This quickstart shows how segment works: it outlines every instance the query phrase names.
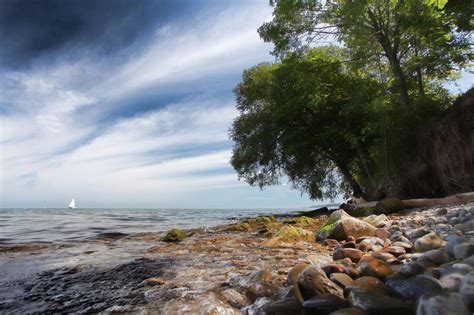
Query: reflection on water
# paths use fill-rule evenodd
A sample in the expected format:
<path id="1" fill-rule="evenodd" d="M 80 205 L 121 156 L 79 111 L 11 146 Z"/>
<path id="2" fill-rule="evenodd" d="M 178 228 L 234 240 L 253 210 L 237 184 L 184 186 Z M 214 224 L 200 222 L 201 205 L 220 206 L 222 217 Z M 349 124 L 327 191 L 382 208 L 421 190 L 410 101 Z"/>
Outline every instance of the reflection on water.
<path id="1" fill-rule="evenodd" d="M 160 232 L 176 227 L 186 229 L 201 227 L 207 227 L 229 223 L 233 220 L 248 217 L 263 215 L 285 214 L 294 211 L 308 210 L 310 209 L 259 209 L 255 210 L 241 209 L 110 209 L 0 209 L 0 243 L 7 244 L 31 242 L 58 242 L 62 243 L 93 238 L 101 233 L 114 231 L 123 233 Z"/>

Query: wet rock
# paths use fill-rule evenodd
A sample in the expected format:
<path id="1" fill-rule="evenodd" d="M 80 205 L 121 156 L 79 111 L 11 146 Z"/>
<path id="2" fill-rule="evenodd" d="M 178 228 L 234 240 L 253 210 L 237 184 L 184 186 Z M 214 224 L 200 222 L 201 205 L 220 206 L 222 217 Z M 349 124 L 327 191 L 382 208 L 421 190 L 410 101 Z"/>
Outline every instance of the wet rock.
<path id="1" fill-rule="evenodd" d="M 303 304 L 303 308 L 310 314 L 328 314 L 346 306 L 346 302 L 339 296 L 332 294 L 322 294 L 324 295 L 314 296 L 307 300 Z"/>
<path id="2" fill-rule="evenodd" d="M 239 309 L 246 306 L 250 304 L 250 302 L 248 298 L 247 297 L 236 290 L 231 288 L 220 292 L 220 293 L 226 302 L 232 306 Z"/>
<path id="3" fill-rule="evenodd" d="M 403 301 L 396 298 L 385 295 L 355 290 L 352 290 L 349 296 L 352 305 L 360 308 L 372 314 L 396 315 L 403 314 L 413 314 L 411 307 L 404 303 Z"/>
<path id="4" fill-rule="evenodd" d="M 426 269 L 426 267 L 422 264 L 418 262 L 409 262 L 401 267 L 396 273 L 396 275 L 401 277 L 404 278 L 409 278 L 419 274 L 422 274 Z"/>
<path id="5" fill-rule="evenodd" d="M 127 236 L 127 234 L 118 232 L 108 232 L 104 233 L 101 233 L 97 235 L 94 239 L 98 240 L 107 241 L 112 241 L 117 240 L 123 238 Z"/>
<path id="6" fill-rule="evenodd" d="M 334 251 L 333 255 L 333 259 L 336 260 L 347 258 L 351 259 L 351 261 L 356 262 L 358 262 L 361 258 L 363 256 L 363 252 L 357 249 L 351 248 L 339 248 Z"/>
<path id="7" fill-rule="evenodd" d="M 322 240 L 326 238 L 330 238 L 338 240 L 345 240 L 348 236 L 352 236 L 356 238 L 362 236 L 370 236 L 375 235 L 376 228 L 364 221 L 355 218 L 349 215 L 342 210 L 337 210 L 332 213 L 322 228 L 318 231 L 317 236 L 317 240 Z"/>
<path id="8" fill-rule="evenodd" d="M 245 276 L 234 276 L 229 279 L 229 283 L 232 288 L 236 288 L 240 292 L 244 292 L 248 298 L 252 300 L 258 297 L 271 297 L 276 295 L 279 291 L 279 287 L 270 282 L 272 279 L 272 274 L 267 271 L 257 271 Z"/>
<path id="9" fill-rule="evenodd" d="M 350 242 L 346 242 L 342 244 L 342 247 L 345 248 L 350 248 L 354 249 L 356 248 L 356 244 L 355 241 L 348 241 Z"/>
<path id="10" fill-rule="evenodd" d="M 432 232 L 419 238 L 415 241 L 414 246 L 415 250 L 418 252 L 424 252 L 440 248 L 442 245 L 442 240 L 436 233 Z"/>
<path id="11" fill-rule="evenodd" d="M 280 301 L 271 302 L 263 306 L 262 309 L 265 313 L 267 315 L 285 315 L 302 314 L 303 310 L 302 305 L 295 300 L 296 299 L 286 298 L 288 299 L 278 300 Z"/>
<path id="12" fill-rule="evenodd" d="M 345 266 L 341 264 L 329 264 L 321 267 L 326 274 L 328 276 L 333 273 L 340 273 L 344 272 L 345 268 Z"/>
<path id="13" fill-rule="evenodd" d="M 378 259 L 370 257 L 372 258 L 367 260 L 359 264 L 359 269 L 361 270 L 361 274 L 364 276 L 369 276 L 376 277 L 381 279 L 385 278 L 393 273 L 393 271 L 389 264 L 386 263 Z"/>
<path id="14" fill-rule="evenodd" d="M 401 247 L 405 249 L 405 252 L 410 252 L 413 248 L 413 244 L 412 246 L 411 242 L 397 241 L 392 244 L 394 246 Z"/>
<path id="15" fill-rule="evenodd" d="M 472 271 L 466 275 L 460 285 L 459 292 L 462 296 L 465 303 L 470 311 L 473 312 L 474 310 L 474 271 Z"/>
<path id="16" fill-rule="evenodd" d="M 447 314 L 466 315 L 470 314 L 466 306 L 463 302 L 462 296 L 457 293 L 450 293 L 448 294 L 439 295 L 433 296 L 422 296 L 418 302 L 417 315 L 436 315 Z"/>
<path id="17" fill-rule="evenodd" d="M 405 248 L 397 246 L 388 246 L 383 249 L 383 252 L 392 254 L 393 256 L 397 257 L 406 253 L 406 252 Z"/>
<path id="18" fill-rule="evenodd" d="M 384 283 L 375 277 L 364 276 L 354 280 L 351 284 L 347 285 L 344 291 L 345 295 L 347 295 L 353 290 L 375 293 L 386 295 L 390 295 L 389 294 L 388 290 Z"/>
<path id="19" fill-rule="evenodd" d="M 241 313 L 238 314 L 254 315 L 258 315 L 261 314 L 261 310 L 265 307 L 265 305 L 269 304 L 272 301 L 268 298 L 266 297 L 263 297 L 256 299 L 254 303 L 241 309 Z M 205 313 L 205 315 L 212 314 L 212 315 L 216 314 L 224 314 L 228 315 L 225 313 Z M 186 314 L 195 314 L 193 313 L 183 313 Z M 164 313 L 162 314 L 166 314 L 168 313 Z"/>
<path id="20" fill-rule="evenodd" d="M 434 249 L 436 250 L 431 250 L 424 253 L 417 259 L 417 261 L 423 263 L 423 262 L 427 262 L 432 263 L 438 266 L 449 262 L 453 259 L 447 254 L 442 250 Z"/>
<path id="21" fill-rule="evenodd" d="M 471 256 L 474 255 L 474 243 L 461 243 L 454 246 L 454 256 L 457 260 L 461 260 L 463 259 Z"/>
<path id="22" fill-rule="evenodd" d="M 339 246 L 339 242 L 337 240 L 333 239 L 326 239 L 325 241 L 324 239 L 323 245 L 331 247 L 335 247 Z"/>
<path id="23" fill-rule="evenodd" d="M 294 285 L 298 283 L 298 280 L 300 275 L 309 265 L 309 264 L 302 262 L 304 263 L 299 263 L 296 265 L 291 269 L 290 270 L 288 274 L 287 281 L 289 285 Z"/>
<path id="24" fill-rule="evenodd" d="M 339 296 L 343 295 L 342 289 L 331 281 L 326 275 L 324 271 L 320 268 L 316 266 L 308 266 L 301 274 L 299 280 L 299 285 L 305 299 L 305 300 L 311 297 L 323 294 L 334 294 Z"/>
<path id="25" fill-rule="evenodd" d="M 330 276 L 330 280 L 337 284 L 338 285 L 343 289 L 348 285 L 352 283 L 353 281 L 353 279 L 351 277 L 344 273 L 332 273 Z"/>
<path id="26" fill-rule="evenodd" d="M 167 242 L 179 242 L 185 239 L 186 237 L 186 236 L 185 232 L 179 229 L 173 229 L 169 231 L 162 240 L 162 241 Z"/>
<path id="27" fill-rule="evenodd" d="M 443 293 L 443 289 L 440 282 L 433 277 L 426 275 L 418 275 L 408 279 L 390 279 L 385 283 L 390 289 L 396 297 L 406 300 L 418 299 L 423 295 L 435 295 Z"/>

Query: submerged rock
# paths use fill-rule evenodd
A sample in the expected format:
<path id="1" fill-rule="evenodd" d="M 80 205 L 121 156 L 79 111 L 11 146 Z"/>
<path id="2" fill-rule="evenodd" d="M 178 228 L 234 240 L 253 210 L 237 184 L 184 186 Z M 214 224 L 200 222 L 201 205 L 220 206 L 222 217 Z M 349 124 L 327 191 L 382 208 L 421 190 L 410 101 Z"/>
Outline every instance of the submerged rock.
<path id="1" fill-rule="evenodd" d="M 162 240 L 162 241 L 167 242 L 179 242 L 185 239 L 186 237 L 186 235 L 184 231 L 179 229 L 173 229 L 169 231 Z"/>

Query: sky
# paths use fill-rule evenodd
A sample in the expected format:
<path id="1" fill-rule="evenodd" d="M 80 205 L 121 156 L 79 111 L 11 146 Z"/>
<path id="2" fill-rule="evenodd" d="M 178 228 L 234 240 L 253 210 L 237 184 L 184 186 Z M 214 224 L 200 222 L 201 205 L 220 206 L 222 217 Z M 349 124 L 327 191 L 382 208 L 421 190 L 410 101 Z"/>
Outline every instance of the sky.
<path id="1" fill-rule="evenodd" d="M 136 1 L 120 0 L 108 1 L 56 0 L 26 1 L 6 0 L 0 2 L 0 191 L 0 207 L 65 207 L 73 197 L 78 207 L 195 208 L 235 208 L 302 207 L 318 204 L 287 185 L 274 186 L 262 191 L 238 180 L 235 172 L 229 163 L 233 144 L 229 139 L 228 131 L 237 113 L 232 89 L 240 81 L 243 70 L 260 62 L 274 60 L 269 53 L 272 47 L 260 40 L 256 30 L 265 21 L 272 19 L 267 0 L 209 1 Z"/>
<path id="2" fill-rule="evenodd" d="M 238 180 L 235 172 L 229 163 L 233 144 L 229 139 L 228 131 L 237 113 L 232 90 L 241 79 L 242 70 L 264 61 L 272 61 L 271 46 L 260 39 L 256 30 L 262 23 L 271 19 L 271 8 L 266 0 L 153 0 L 97 0 L 93 1 L 73 0 L 2 0 L 0 7 L 0 207 L 65 207 L 73 197 L 78 207 L 147 208 L 268 208 L 305 207 L 318 204 L 286 184 L 261 190 Z M 470 81 L 464 77 L 458 86 L 452 85 L 453 90 L 463 90 Z"/>

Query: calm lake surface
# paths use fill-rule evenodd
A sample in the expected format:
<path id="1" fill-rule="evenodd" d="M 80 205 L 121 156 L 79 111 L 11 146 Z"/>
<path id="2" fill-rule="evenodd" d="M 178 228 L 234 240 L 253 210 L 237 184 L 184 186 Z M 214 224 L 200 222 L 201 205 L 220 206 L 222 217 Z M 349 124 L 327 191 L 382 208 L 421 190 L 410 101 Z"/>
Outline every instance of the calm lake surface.
<path id="1" fill-rule="evenodd" d="M 285 209 L 163 209 L 50 209 L 0 209 L 0 243 L 9 244 L 32 242 L 59 242 L 64 243 L 90 239 L 102 233 L 117 232 L 125 233 L 158 232 L 165 231 L 171 228 L 179 228 L 186 229 L 202 227 L 209 227 L 227 223 L 244 218 L 265 215 L 282 215 L 312 210 L 318 207 Z"/>

